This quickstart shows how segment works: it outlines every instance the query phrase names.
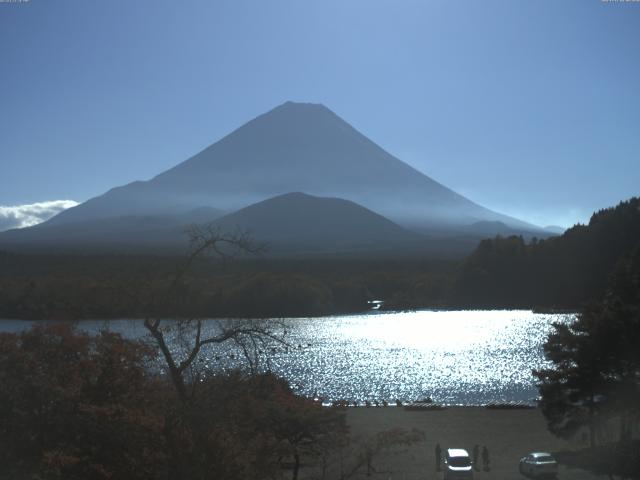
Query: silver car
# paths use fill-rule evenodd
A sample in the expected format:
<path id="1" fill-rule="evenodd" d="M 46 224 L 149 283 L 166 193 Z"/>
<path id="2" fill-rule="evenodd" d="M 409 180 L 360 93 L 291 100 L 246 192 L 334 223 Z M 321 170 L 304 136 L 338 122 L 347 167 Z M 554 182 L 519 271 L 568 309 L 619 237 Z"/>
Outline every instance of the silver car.
<path id="1" fill-rule="evenodd" d="M 466 449 L 449 448 L 446 452 L 444 463 L 445 463 L 444 478 L 446 480 L 462 479 L 467 480 L 473 479 L 473 471 L 472 462 Z"/>
<path id="2" fill-rule="evenodd" d="M 520 459 L 519 468 L 520 473 L 535 478 L 545 476 L 555 477 L 557 474 L 558 466 L 557 462 L 550 453 L 542 452 L 534 452 Z"/>

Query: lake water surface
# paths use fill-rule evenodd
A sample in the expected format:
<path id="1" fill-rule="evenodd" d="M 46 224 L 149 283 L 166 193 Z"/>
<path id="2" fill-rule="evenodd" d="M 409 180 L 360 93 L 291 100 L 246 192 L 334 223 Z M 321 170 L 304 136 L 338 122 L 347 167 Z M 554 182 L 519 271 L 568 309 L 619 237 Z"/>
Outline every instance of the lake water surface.
<path id="1" fill-rule="evenodd" d="M 321 397 L 328 401 L 342 399 L 361 402 L 399 399 L 409 401 L 427 397 L 441 403 L 469 405 L 486 403 L 490 401 L 532 401 L 538 396 L 531 370 L 546 366 L 542 346 L 555 321 L 568 322 L 573 316 L 532 313 L 528 311 L 416 311 L 412 312 L 389 312 L 286 320 L 288 330 L 287 341 L 296 348 L 276 348 L 267 352 L 269 369 L 289 379 L 296 391 L 311 396 Z M 106 327 L 130 337 L 143 337 L 146 332 L 139 320 L 83 321 L 80 327 L 93 333 Z M 228 368 L 240 363 L 240 355 L 229 346 L 222 349 L 204 351 L 202 363 L 212 368 Z M 0 331 L 17 331 L 28 327 L 30 322 L 0 320 Z"/>

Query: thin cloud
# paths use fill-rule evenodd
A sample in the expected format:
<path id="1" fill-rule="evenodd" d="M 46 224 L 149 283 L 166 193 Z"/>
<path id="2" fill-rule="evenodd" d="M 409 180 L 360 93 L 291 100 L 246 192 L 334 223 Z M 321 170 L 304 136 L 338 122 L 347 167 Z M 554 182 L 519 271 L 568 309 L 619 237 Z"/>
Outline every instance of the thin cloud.
<path id="1" fill-rule="evenodd" d="M 29 227 L 40 223 L 67 209 L 79 204 L 72 200 L 55 200 L 23 205 L 13 206 L 0 206 L 0 231 L 10 230 L 9 229 Z"/>

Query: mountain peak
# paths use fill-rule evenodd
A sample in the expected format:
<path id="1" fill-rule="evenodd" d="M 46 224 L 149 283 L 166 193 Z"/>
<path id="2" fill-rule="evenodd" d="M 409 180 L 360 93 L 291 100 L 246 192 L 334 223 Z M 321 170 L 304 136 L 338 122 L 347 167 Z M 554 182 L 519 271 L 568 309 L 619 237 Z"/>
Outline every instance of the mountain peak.
<path id="1" fill-rule="evenodd" d="M 115 189 L 55 217 L 50 223 L 75 221 L 116 216 L 179 213 L 201 206 L 208 206 L 231 212 L 266 199 L 290 192 L 301 192 L 320 197 L 341 198 L 355 202 L 404 226 L 424 231 L 436 226 L 444 228 L 469 224 L 479 220 L 500 221 L 508 225 L 528 228 L 532 226 L 481 207 L 413 168 L 381 148 L 328 108 L 321 104 L 288 101 L 250 121 L 187 160 L 145 182 L 135 183 Z"/>
<path id="2" fill-rule="evenodd" d="M 298 109 L 303 110 L 301 109 L 312 110 L 326 110 L 331 111 L 325 105 L 321 103 L 303 102 L 295 102 L 289 100 L 276 107 L 276 109 Z"/>
<path id="3" fill-rule="evenodd" d="M 313 196 L 300 191 L 296 191 L 294 192 L 290 192 L 282 194 L 272 198 L 271 201 L 275 198 L 288 199 L 297 199 L 316 198 Z"/>
<path id="4" fill-rule="evenodd" d="M 354 202 L 338 198 L 319 197 L 300 192 L 289 192 L 253 204 L 219 219 L 213 224 L 225 231 L 249 231 L 254 241 L 276 244 L 276 250 L 287 246 L 296 250 L 340 250 L 346 247 L 378 247 L 396 245 L 408 245 L 418 241 L 421 237 L 402 228 L 386 218 Z"/>
<path id="5" fill-rule="evenodd" d="M 325 122 L 329 120 L 333 122 L 337 121 L 347 123 L 326 106 L 320 103 L 286 101 L 253 120 L 258 122 L 266 120 L 270 123 L 287 123 L 292 122 L 295 124 L 301 121 L 305 122 L 312 121 L 316 121 Z"/>
<path id="6" fill-rule="evenodd" d="M 310 107 L 319 107 L 326 108 L 322 103 L 306 102 L 298 102 L 290 100 L 286 100 L 281 106 L 292 106 L 305 107 L 303 106 Z"/>

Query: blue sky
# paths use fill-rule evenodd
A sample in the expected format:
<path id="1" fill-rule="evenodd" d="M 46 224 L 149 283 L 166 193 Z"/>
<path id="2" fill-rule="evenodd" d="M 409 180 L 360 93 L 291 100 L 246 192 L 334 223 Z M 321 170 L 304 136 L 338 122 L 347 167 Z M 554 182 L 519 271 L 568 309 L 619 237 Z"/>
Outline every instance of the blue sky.
<path id="1" fill-rule="evenodd" d="M 384 148 L 439 181 L 483 205 L 540 224 L 570 225 L 587 219 L 593 210 L 609 206 L 640 192 L 640 3 L 591 0 L 492 1 L 258 0 L 173 0 L 32 0 L 0 5 L 0 207 L 66 199 L 83 201 L 114 186 L 150 177 L 184 160 L 257 115 L 287 100 L 322 102 Z"/>

